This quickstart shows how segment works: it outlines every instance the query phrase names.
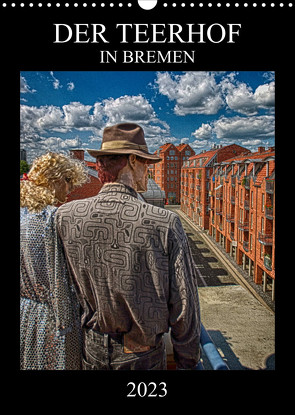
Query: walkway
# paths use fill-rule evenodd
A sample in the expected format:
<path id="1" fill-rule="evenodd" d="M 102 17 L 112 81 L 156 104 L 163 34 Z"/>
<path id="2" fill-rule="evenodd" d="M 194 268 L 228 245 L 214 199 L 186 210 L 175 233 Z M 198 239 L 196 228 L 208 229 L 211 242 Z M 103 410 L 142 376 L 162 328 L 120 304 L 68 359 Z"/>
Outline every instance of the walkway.
<path id="1" fill-rule="evenodd" d="M 266 294 L 262 292 L 263 298 L 250 283 L 238 265 L 234 264 L 212 239 L 189 220 L 182 213 L 178 207 L 168 206 L 168 208 L 179 214 L 188 238 L 197 269 L 202 322 L 230 370 L 271 370 L 275 368 L 275 324 L 274 307 L 270 304 Z M 204 356 L 203 363 L 206 369 L 211 369 Z"/>

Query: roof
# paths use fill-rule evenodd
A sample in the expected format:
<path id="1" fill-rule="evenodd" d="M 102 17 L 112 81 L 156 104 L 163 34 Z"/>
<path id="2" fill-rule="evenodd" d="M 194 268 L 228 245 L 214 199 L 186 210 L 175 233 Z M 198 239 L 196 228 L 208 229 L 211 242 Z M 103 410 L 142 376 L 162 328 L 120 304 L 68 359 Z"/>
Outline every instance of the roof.
<path id="1" fill-rule="evenodd" d="M 227 163 L 243 163 L 262 162 L 269 161 L 269 159 L 273 160 L 275 156 L 275 151 L 270 151 L 268 150 L 264 152 L 249 153 L 242 155 L 236 156 L 232 158 L 226 160 Z"/>
<path id="2" fill-rule="evenodd" d="M 175 147 L 173 143 L 167 143 L 159 147 L 160 151 L 160 152 L 164 152 L 165 151 L 170 147 L 172 146 Z"/>
<path id="3" fill-rule="evenodd" d="M 189 158 L 189 161 L 192 162 L 195 160 L 204 159 L 205 159 L 200 167 L 205 167 L 207 163 L 211 161 L 212 159 L 216 154 L 218 150 L 208 150 L 208 151 L 201 153 L 200 153 Z M 191 167 L 191 162 L 190 165 Z"/>

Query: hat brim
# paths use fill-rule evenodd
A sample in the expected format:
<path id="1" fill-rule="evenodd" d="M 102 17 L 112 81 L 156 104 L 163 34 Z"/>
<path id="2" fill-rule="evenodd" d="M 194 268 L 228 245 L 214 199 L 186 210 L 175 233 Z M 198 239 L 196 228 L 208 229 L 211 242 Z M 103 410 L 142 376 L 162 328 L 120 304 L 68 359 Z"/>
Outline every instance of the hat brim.
<path id="1" fill-rule="evenodd" d="M 91 156 L 95 158 L 100 156 L 109 155 L 125 155 L 134 154 L 138 156 L 146 159 L 150 161 L 151 164 L 160 162 L 162 159 L 155 155 L 150 154 L 139 150 L 127 149 L 121 149 L 101 150 L 87 149 L 87 151 Z"/>

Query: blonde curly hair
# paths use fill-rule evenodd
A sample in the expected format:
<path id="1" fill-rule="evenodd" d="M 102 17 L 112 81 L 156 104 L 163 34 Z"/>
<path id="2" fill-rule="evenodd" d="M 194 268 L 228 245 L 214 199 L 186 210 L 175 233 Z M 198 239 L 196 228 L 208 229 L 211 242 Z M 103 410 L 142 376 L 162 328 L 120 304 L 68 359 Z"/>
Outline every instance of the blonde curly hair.
<path id="1" fill-rule="evenodd" d="M 89 181 L 89 179 L 85 163 L 58 153 L 49 152 L 34 160 L 31 168 L 27 175 L 27 180 L 21 181 L 20 188 L 20 207 L 27 207 L 29 211 L 37 212 L 41 211 L 48 205 L 56 205 L 61 202 L 55 197 L 55 190 L 54 183 L 59 181 L 64 178 L 71 181 L 73 187 L 78 187 Z"/>

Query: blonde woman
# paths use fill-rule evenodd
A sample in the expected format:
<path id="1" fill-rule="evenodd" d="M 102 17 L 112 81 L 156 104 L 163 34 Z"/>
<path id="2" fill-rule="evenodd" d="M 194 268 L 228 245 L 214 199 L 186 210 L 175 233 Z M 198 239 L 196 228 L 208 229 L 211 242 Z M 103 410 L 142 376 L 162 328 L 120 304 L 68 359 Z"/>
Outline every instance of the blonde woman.
<path id="1" fill-rule="evenodd" d="M 81 341 L 79 309 L 74 287 L 69 276 L 61 243 L 55 229 L 55 213 L 58 205 L 65 202 L 68 193 L 88 180 L 88 175 L 84 164 L 79 161 L 60 154 L 49 152 L 35 160 L 28 174 L 22 179 L 20 187 L 20 281 L 20 366 L 21 370 L 79 370 L 81 365 Z"/>

